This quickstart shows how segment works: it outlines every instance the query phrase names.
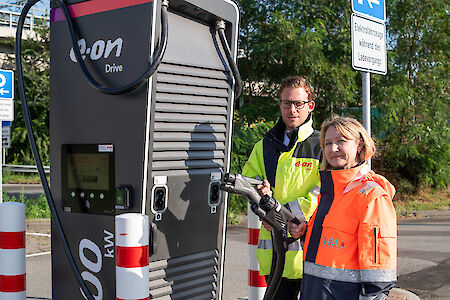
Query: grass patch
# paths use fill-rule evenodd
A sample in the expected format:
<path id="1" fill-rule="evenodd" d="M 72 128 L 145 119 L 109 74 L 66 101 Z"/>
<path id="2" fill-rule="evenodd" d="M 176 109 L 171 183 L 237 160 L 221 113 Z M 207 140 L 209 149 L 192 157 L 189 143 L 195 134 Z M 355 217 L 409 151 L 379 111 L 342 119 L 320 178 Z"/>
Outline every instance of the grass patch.
<path id="1" fill-rule="evenodd" d="M 238 210 L 231 209 L 228 211 L 227 218 L 227 224 L 231 225 L 238 224 L 240 223 L 242 218 L 246 213 L 237 211 Z"/>
<path id="2" fill-rule="evenodd" d="M 447 188 L 435 190 L 431 188 L 425 188 L 413 194 L 411 193 L 400 193 L 396 195 L 393 202 L 398 216 L 413 216 L 415 212 L 423 210 L 438 210 L 449 209 L 450 207 L 449 189 Z"/>
<path id="3" fill-rule="evenodd" d="M 50 210 L 46 199 L 45 194 L 41 194 L 39 197 L 33 198 L 27 198 L 22 192 L 19 196 L 17 200 L 15 196 L 10 197 L 5 193 L 3 193 L 3 202 L 15 202 L 24 203 L 25 205 L 26 219 L 46 219 L 50 218 Z"/>

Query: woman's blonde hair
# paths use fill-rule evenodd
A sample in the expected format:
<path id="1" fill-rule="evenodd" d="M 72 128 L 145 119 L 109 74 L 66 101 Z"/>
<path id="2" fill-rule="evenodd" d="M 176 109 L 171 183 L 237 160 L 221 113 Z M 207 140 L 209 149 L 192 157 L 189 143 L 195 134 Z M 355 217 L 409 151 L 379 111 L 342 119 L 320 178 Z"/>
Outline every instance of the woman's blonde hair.
<path id="1" fill-rule="evenodd" d="M 363 143 L 363 147 L 357 155 L 358 163 L 369 159 L 375 154 L 376 150 L 375 144 L 373 140 L 363 126 L 357 120 L 352 117 L 342 117 L 337 115 L 333 115 L 323 122 L 321 127 L 320 138 L 320 143 L 323 153 L 325 152 L 325 134 L 329 127 L 334 126 L 345 138 L 350 139 L 360 139 Z M 326 159 L 325 155 L 323 155 L 322 162 L 322 170 L 327 170 L 330 166 Z"/>

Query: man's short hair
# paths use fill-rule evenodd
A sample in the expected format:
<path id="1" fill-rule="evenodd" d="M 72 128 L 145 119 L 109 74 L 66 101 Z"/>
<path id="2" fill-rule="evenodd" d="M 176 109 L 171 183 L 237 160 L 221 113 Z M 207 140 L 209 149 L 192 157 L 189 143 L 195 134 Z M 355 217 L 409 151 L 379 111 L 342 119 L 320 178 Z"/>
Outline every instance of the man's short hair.
<path id="1" fill-rule="evenodd" d="M 285 88 L 304 88 L 306 91 L 308 95 L 308 100 L 312 102 L 315 98 L 315 92 L 313 87 L 308 80 L 301 76 L 291 76 L 286 78 L 281 82 L 278 93 L 279 98 L 280 97 L 282 92 Z"/>

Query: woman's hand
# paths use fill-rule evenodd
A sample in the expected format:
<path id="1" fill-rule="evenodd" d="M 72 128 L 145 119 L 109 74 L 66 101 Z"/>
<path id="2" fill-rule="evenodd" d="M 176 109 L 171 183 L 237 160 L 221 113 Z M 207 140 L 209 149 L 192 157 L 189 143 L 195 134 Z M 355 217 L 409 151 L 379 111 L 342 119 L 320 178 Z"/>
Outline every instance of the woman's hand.
<path id="1" fill-rule="evenodd" d="M 302 222 L 298 225 L 294 223 L 290 222 L 288 224 L 288 229 L 292 237 L 293 237 L 296 239 L 300 238 L 300 236 L 304 235 L 306 231 L 306 222 Z"/>

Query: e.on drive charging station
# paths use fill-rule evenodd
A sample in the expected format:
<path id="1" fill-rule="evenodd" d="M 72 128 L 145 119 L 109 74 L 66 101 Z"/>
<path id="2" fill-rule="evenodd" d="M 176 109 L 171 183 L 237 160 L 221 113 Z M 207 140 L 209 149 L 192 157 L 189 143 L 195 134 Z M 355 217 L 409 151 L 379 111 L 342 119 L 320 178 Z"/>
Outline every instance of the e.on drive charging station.
<path id="1" fill-rule="evenodd" d="M 116 215 L 126 213 L 140 213 L 148 215 L 150 223 L 149 258 L 150 299 L 220 299 L 223 279 L 224 241 L 226 222 L 226 199 L 219 189 L 221 177 L 229 169 L 231 129 L 234 97 L 232 72 L 217 27 L 222 28 L 231 50 L 231 57 L 236 58 L 239 12 L 236 4 L 230 0 L 170 0 L 170 4 L 156 0 L 66 0 L 76 32 L 81 57 L 89 73 L 103 86 L 123 86 L 146 72 L 157 47 L 164 43 L 162 15 L 166 5 L 167 45 L 160 64 L 146 83 L 129 88 L 126 93 L 100 92 L 90 85 L 80 67 L 62 8 L 54 1 L 51 12 L 50 123 L 51 192 L 65 237 L 81 276 L 95 299 L 116 299 L 114 220 Z M 83 295 L 52 221 L 52 299 L 84 299 Z"/>

